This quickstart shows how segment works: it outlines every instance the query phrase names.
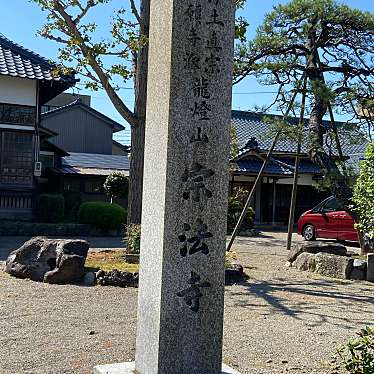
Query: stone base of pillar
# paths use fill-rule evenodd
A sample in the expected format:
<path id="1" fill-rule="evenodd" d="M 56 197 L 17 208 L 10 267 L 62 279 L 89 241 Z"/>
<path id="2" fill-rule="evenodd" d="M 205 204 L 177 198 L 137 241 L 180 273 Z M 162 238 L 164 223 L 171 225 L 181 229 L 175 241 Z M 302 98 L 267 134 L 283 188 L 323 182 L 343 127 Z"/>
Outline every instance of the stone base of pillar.
<path id="1" fill-rule="evenodd" d="M 135 362 L 128 362 L 124 363 L 118 363 L 105 365 L 101 365 L 94 367 L 93 372 L 93 374 L 134 374 L 135 366 Z M 222 374 L 240 374 L 239 372 L 223 364 L 222 367 Z"/>

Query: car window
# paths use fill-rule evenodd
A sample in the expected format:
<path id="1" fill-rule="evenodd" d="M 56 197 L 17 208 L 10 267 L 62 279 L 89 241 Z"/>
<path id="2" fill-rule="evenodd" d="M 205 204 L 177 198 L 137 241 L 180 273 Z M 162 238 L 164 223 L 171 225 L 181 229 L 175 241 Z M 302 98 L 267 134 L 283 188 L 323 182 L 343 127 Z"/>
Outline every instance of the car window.
<path id="1" fill-rule="evenodd" d="M 340 203 L 334 198 L 326 202 L 322 208 L 322 211 L 325 212 L 332 212 L 337 211 L 344 210 L 344 209 Z"/>

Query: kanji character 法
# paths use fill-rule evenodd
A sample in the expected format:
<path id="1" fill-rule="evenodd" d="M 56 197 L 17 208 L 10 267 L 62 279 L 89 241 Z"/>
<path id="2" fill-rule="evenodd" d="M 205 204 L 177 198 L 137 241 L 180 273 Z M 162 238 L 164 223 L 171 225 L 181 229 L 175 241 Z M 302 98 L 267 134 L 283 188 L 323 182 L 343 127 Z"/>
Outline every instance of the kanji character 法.
<path id="1" fill-rule="evenodd" d="M 205 255 L 209 254 L 209 248 L 205 241 L 205 240 L 213 237 L 212 233 L 208 231 L 208 227 L 201 219 L 197 219 L 194 227 L 187 223 L 184 224 L 184 233 L 178 236 L 180 243 L 182 243 L 182 247 L 180 249 L 180 253 L 182 257 L 186 257 L 188 255 L 193 255 L 199 252 Z M 187 238 L 187 234 L 191 232 L 191 236 Z"/>

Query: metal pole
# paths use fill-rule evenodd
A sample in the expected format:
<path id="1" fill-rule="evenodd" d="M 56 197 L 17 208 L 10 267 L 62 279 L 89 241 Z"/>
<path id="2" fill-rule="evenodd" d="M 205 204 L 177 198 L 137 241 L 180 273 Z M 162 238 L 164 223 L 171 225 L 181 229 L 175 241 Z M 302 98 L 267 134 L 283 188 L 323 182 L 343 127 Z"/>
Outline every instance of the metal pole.
<path id="1" fill-rule="evenodd" d="M 300 159 L 302 136 L 303 136 L 304 122 L 305 105 L 306 97 L 306 92 L 307 78 L 304 79 L 303 94 L 302 99 L 300 116 L 298 128 L 298 140 L 297 151 L 294 168 L 294 175 L 292 193 L 290 210 L 289 217 L 288 227 L 287 244 L 287 249 L 289 250 L 291 249 L 293 229 L 295 210 L 296 204 L 297 192 L 299 169 Z"/>
<path id="2" fill-rule="evenodd" d="M 257 187 L 263 175 L 265 169 L 271 156 L 279 138 L 282 130 L 279 130 L 276 135 L 268 152 L 260 170 L 257 176 L 253 186 L 243 209 L 239 219 L 232 234 L 229 242 L 226 249 L 229 252 L 237 235 L 239 231 L 249 206 L 251 202 Z M 300 90 L 296 89 L 292 97 L 289 105 L 285 114 L 284 113 L 283 119 L 287 119 L 288 115 L 292 108 L 292 106 L 299 91 Z M 306 79 L 304 72 L 303 78 L 305 82 Z"/>

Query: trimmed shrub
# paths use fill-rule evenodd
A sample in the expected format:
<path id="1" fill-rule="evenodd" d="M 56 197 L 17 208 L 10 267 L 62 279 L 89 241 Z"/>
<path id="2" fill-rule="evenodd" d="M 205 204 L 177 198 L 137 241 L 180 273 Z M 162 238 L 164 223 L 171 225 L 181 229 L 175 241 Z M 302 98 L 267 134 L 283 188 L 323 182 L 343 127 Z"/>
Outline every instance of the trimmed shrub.
<path id="1" fill-rule="evenodd" d="M 132 224 L 128 226 L 127 231 L 127 248 L 126 253 L 131 254 L 140 254 L 140 247 L 141 229 L 141 225 L 139 224 Z"/>
<path id="2" fill-rule="evenodd" d="M 65 220 L 73 221 L 74 222 L 76 221 L 78 217 L 78 213 L 80 206 L 82 203 L 82 199 L 81 194 L 80 192 L 66 191 L 63 194 L 65 201 Z"/>
<path id="3" fill-rule="evenodd" d="M 41 194 L 38 200 L 37 217 L 40 222 L 56 223 L 62 221 L 64 217 L 64 199 L 63 195 L 59 194 Z"/>
<path id="4" fill-rule="evenodd" d="M 227 225 L 227 230 L 231 231 L 234 229 L 244 207 L 248 193 L 245 189 L 239 187 L 234 189 L 233 194 L 229 198 L 228 202 Z M 254 211 L 252 207 L 249 207 L 246 215 L 243 221 L 242 225 L 242 229 L 249 229 L 253 228 Z"/>
<path id="5" fill-rule="evenodd" d="M 86 202 L 81 205 L 78 213 L 79 221 L 80 223 L 89 224 L 103 230 L 107 230 L 116 229 L 120 227 L 126 222 L 127 217 L 127 213 L 125 209 L 121 206 L 117 204 L 113 204 L 105 202 Z"/>

